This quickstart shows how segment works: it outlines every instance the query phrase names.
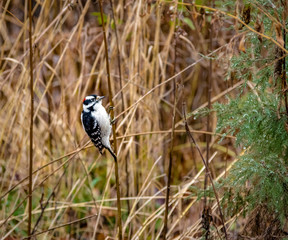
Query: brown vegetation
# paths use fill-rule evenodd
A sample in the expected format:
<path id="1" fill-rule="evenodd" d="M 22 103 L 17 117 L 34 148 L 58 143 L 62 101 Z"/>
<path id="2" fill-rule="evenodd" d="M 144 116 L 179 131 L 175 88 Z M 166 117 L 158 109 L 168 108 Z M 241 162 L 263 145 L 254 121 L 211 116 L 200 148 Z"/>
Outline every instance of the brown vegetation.
<path id="1" fill-rule="evenodd" d="M 187 111 L 187 120 L 191 132 L 204 158 L 209 156 L 209 172 L 215 181 L 225 177 L 240 151 L 234 147 L 234 136 L 227 136 L 219 143 L 220 136 L 215 134 L 216 118 L 212 113 L 209 120 L 205 117 L 195 118 L 194 113 L 216 101 L 225 102 L 225 94 L 233 95 L 244 81 L 233 77 L 233 72 L 229 72 L 229 59 L 245 49 L 245 35 L 249 30 L 239 33 L 241 19 L 236 15 L 232 17 L 208 7 L 174 2 L 132 1 L 123 0 L 118 2 L 103 1 L 104 21 L 107 35 L 112 94 L 115 112 L 122 213 L 123 239 L 163 239 L 165 200 L 169 155 L 172 163 L 169 209 L 167 217 L 167 239 L 189 239 L 200 238 L 203 234 L 203 224 L 210 224 L 210 236 L 216 239 L 224 235 L 222 221 L 216 199 L 205 193 L 208 213 L 204 218 L 207 222 L 202 221 L 203 202 L 201 196 L 197 202 L 197 192 L 204 187 L 205 168 L 201 157 L 187 135 L 184 124 L 183 111 Z M 34 57 L 34 82 L 33 177 L 32 234 L 39 234 L 39 239 L 106 239 L 117 236 L 117 212 L 114 162 L 108 152 L 103 156 L 93 147 L 83 130 L 80 120 L 83 97 L 94 93 L 107 96 L 104 105 L 109 105 L 105 52 L 99 6 L 96 1 L 34 1 L 32 36 Z M 0 167 L 1 192 L 0 213 L 0 239 L 19 239 L 27 236 L 28 202 L 28 181 L 30 117 L 28 15 L 27 1 L 8 0 L 1 2 L 1 19 L 0 38 L 1 46 L 0 107 Z M 237 214 L 229 219 L 225 219 L 225 226 L 230 236 L 242 231 L 241 221 L 236 222 Z M 212 186 L 208 178 L 208 186 Z"/>

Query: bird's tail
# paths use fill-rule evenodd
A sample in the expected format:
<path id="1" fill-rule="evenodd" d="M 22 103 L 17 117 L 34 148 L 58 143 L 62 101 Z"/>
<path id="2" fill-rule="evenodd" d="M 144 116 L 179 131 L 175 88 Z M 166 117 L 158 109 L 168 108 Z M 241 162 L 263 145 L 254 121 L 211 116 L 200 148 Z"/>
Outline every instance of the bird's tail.
<path id="1" fill-rule="evenodd" d="M 107 147 L 106 149 L 108 150 L 114 159 L 115 163 L 117 161 L 117 157 L 111 148 L 112 147 Z"/>

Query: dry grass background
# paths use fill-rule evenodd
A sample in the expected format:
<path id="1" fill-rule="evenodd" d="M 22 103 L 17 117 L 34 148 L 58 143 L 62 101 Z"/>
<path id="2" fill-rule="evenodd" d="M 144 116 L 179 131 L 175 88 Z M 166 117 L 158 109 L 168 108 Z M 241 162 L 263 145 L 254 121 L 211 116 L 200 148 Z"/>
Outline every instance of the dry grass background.
<path id="1" fill-rule="evenodd" d="M 189 126 L 204 156 L 206 156 L 206 135 L 211 136 L 210 149 L 210 169 L 214 179 L 222 179 L 240 151 L 233 147 L 233 138 L 229 136 L 219 143 L 219 136 L 215 134 L 216 119 L 213 115 L 210 122 L 212 131 L 207 133 L 207 118 L 194 118 L 192 114 L 208 104 L 207 94 L 210 62 L 208 55 L 213 58 L 212 73 L 212 101 L 225 101 L 224 93 L 232 94 L 242 82 L 225 82 L 229 58 L 238 51 L 239 35 L 228 27 L 235 25 L 235 20 L 202 9 L 170 2 L 136 1 L 121 0 L 113 3 L 118 35 L 119 57 L 111 4 L 108 0 L 103 2 L 108 40 L 110 64 L 118 141 L 119 168 L 121 188 L 123 228 L 125 239 L 162 239 L 168 161 L 171 142 L 172 117 L 174 98 L 173 83 L 176 87 L 176 109 L 170 205 L 168 219 L 168 239 L 188 239 L 199 238 L 202 234 L 201 223 L 202 201 L 197 201 L 195 187 L 202 189 L 205 172 L 201 158 L 186 136 L 182 112 L 182 103 L 186 102 Z M 102 29 L 98 21 L 99 5 L 94 1 L 62 1 L 44 0 L 35 2 L 33 22 L 34 78 L 34 96 L 35 102 L 34 127 L 33 224 L 34 234 L 41 233 L 36 239 L 108 239 L 116 236 L 116 193 L 113 159 L 106 153 L 102 158 L 89 141 L 81 126 L 82 99 L 89 94 L 108 95 L 108 90 Z M 30 105 L 29 80 L 29 49 L 28 40 L 27 1 L 9 0 L 1 2 L 1 18 L 0 39 L 1 43 L 0 114 L 1 127 L 0 132 L 0 180 L 1 203 L 0 208 L 0 238 L 5 239 L 19 239 L 27 236 L 27 212 Z M 215 221 L 211 235 L 216 238 L 221 234 L 221 226 L 215 200 L 209 199 Z M 226 227 L 231 234 L 238 227 L 233 219 L 227 219 Z M 213 32 L 212 50 L 209 46 L 211 28 Z M 186 18 L 190 19 L 193 25 L 184 23 Z M 121 76 L 119 72 L 118 57 L 120 58 Z M 108 105 L 108 96 L 103 103 Z"/>

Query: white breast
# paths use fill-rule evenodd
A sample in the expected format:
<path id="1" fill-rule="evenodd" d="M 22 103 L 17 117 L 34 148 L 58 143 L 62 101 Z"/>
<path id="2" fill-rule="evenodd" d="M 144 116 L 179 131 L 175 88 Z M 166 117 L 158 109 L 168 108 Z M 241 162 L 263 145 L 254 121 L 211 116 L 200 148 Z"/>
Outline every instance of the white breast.
<path id="1" fill-rule="evenodd" d="M 96 119 L 100 126 L 101 130 L 101 132 L 102 142 L 105 146 L 110 147 L 109 137 L 110 137 L 112 127 L 110 123 L 110 118 L 104 107 L 103 108 L 102 104 L 96 104 L 98 105 L 92 113 Z"/>

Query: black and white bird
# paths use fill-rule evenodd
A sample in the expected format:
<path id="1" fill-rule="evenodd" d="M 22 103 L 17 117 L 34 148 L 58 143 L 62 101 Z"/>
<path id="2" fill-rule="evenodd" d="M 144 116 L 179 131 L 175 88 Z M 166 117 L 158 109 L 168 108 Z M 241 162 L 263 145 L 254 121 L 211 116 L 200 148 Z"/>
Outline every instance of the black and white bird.
<path id="1" fill-rule="evenodd" d="M 105 96 L 89 95 L 84 98 L 83 103 L 83 110 L 81 114 L 81 119 L 82 125 L 84 129 L 90 138 L 93 143 L 99 150 L 102 155 L 102 151 L 105 147 L 110 153 L 116 160 L 116 157 L 111 147 L 109 139 L 111 132 L 112 127 L 111 124 L 110 117 L 105 109 L 102 105 L 102 100 Z"/>

